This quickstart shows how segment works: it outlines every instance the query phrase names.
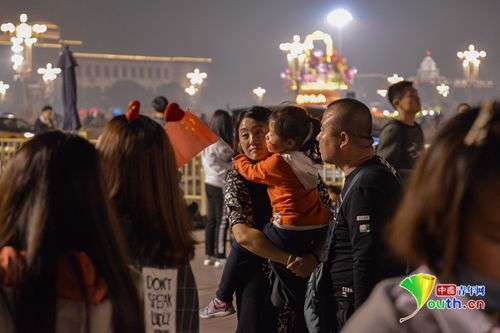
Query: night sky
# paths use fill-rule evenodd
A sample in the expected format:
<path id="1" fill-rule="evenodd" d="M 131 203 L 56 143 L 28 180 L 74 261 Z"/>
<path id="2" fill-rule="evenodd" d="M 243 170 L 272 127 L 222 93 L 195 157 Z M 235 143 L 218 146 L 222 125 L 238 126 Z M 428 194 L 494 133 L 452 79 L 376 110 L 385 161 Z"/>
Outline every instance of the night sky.
<path id="1" fill-rule="evenodd" d="M 212 108 L 229 106 L 234 107 L 252 104 L 255 100 L 251 90 L 260 85 L 268 90 L 263 102 L 271 104 L 291 99 L 292 95 L 283 88 L 280 77 L 287 60 L 278 47 L 279 43 L 291 41 L 293 34 L 305 35 L 319 29 L 333 34 L 335 44 L 337 30 L 326 22 L 326 16 L 333 8 L 344 7 L 352 13 L 354 20 L 343 29 L 343 50 L 349 64 L 355 66 L 360 73 L 373 73 L 414 75 L 427 50 L 431 52 L 443 76 L 459 79 L 462 75 L 461 65 L 456 55 L 457 51 L 466 49 L 471 42 L 488 54 L 480 69 L 480 78 L 495 81 L 495 87 L 500 86 L 500 0 L 465 1 L 461 0 L 422 0 L 416 1 L 398 0 L 332 1 L 308 0 L 256 0 L 252 1 L 232 0 L 147 0 L 141 1 L 121 0 L 1 0 L 0 22 L 17 22 L 20 13 L 27 13 L 30 21 L 42 20 L 60 25 L 63 39 L 83 40 L 85 44 L 76 51 L 167 56 L 213 57 L 205 92 L 206 106 Z"/>

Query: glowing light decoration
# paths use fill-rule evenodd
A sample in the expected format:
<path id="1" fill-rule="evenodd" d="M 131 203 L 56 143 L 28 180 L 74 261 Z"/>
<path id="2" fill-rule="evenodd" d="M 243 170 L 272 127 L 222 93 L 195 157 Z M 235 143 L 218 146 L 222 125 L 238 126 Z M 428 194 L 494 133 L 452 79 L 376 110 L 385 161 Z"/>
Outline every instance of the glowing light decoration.
<path id="1" fill-rule="evenodd" d="M 47 31 L 47 26 L 43 24 L 37 24 L 31 25 L 27 23 L 29 17 L 25 14 L 21 14 L 19 20 L 21 21 L 16 26 L 12 23 L 5 23 L 0 26 L 0 31 L 11 36 L 10 40 L 12 44 L 11 49 L 13 53 L 11 60 L 13 63 L 13 69 L 17 71 L 20 74 L 26 74 L 31 72 L 31 62 L 32 46 L 39 40 L 33 35 L 38 35 Z"/>
<path id="2" fill-rule="evenodd" d="M 285 51 L 283 52 L 288 52 L 287 57 L 289 61 L 293 59 L 298 58 L 303 55 L 306 50 L 311 49 L 313 48 L 312 44 L 305 43 L 301 43 L 300 40 L 301 39 L 299 35 L 294 35 L 293 37 L 293 41 L 290 43 L 281 43 L 279 46 L 280 50 Z"/>
<path id="3" fill-rule="evenodd" d="M 437 89 L 438 94 L 442 95 L 443 97 L 447 97 L 450 91 L 450 87 L 444 83 L 439 84 L 441 85 L 436 86 L 436 91 Z"/>
<path id="4" fill-rule="evenodd" d="M 486 58 L 486 51 L 477 51 L 474 45 L 470 44 L 468 50 L 458 52 L 457 56 L 462 62 L 465 79 L 467 83 L 473 83 L 478 80 L 479 68 L 482 59 Z"/>
<path id="5" fill-rule="evenodd" d="M 262 101 L 263 97 L 266 92 L 266 89 L 265 89 L 260 86 L 259 86 L 251 91 L 256 95 L 260 105 L 261 102 L 262 104 Z"/>
<path id="6" fill-rule="evenodd" d="M 253 92 L 257 97 L 262 98 L 263 96 L 266 92 L 267 91 L 263 88 L 259 86 L 257 88 L 253 89 Z"/>
<path id="7" fill-rule="evenodd" d="M 442 108 L 439 106 L 433 106 L 435 107 L 424 109 L 423 109 L 418 113 L 417 114 L 418 117 L 435 116 L 439 116 L 441 112 Z"/>
<path id="8" fill-rule="evenodd" d="M 5 97 L 6 91 L 9 89 L 10 85 L 5 83 L 2 81 L 0 81 L 0 98 L 3 100 Z"/>
<path id="9" fill-rule="evenodd" d="M 61 69 L 56 67 L 52 67 L 52 63 L 48 63 L 45 68 L 39 68 L 37 72 L 38 72 L 38 74 L 42 75 L 44 82 L 52 81 L 56 79 L 57 75 L 61 73 Z"/>
<path id="10" fill-rule="evenodd" d="M 392 76 L 387 78 L 387 81 L 391 84 L 396 84 L 394 83 L 400 82 L 404 80 L 404 77 L 402 76 L 397 75 L 399 74 L 394 73 Z"/>
<path id="11" fill-rule="evenodd" d="M 194 71 L 187 74 L 186 75 L 187 78 L 191 80 L 190 81 L 191 85 L 200 85 L 204 82 L 202 81 L 207 78 L 207 74 L 203 72 L 200 72 L 200 71 L 197 67 Z"/>
<path id="12" fill-rule="evenodd" d="M 316 96 L 322 95 L 326 98 L 324 103 L 340 96 L 336 91 L 349 89 L 357 69 L 347 66 L 345 58 L 339 56 L 333 46 L 333 41 L 330 35 L 318 30 L 306 36 L 303 43 L 300 42 L 300 36 L 294 35 L 292 43 L 281 43 L 279 48 L 287 54 L 288 66 L 281 76 L 285 84 L 288 88 L 296 93 L 296 101 L 302 101 L 302 104 L 322 104 L 317 99 L 306 97 L 297 98 L 299 95 Z"/>
<path id="13" fill-rule="evenodd" d="M 185 87 L 185 91 L 188 95 L 193 96 L 195 95 L 198 90 L 197 88 L 192 85 L 190 86 L 186 88 Z"/>
<path id="14" fill-rule="evenodd" d="M 299 104 L 324 104 L 328 101 L 327 100 L 326 96 L 322 94 L 298 94 L 296 98 L 296 102 Z"/>
<path id="15" fill-rule="evenodd" d="M 388 90 L 386 89 L 378 89 L 377 92 L 377 94 L 384 98 L 388 95 L 387 94 Z"/>

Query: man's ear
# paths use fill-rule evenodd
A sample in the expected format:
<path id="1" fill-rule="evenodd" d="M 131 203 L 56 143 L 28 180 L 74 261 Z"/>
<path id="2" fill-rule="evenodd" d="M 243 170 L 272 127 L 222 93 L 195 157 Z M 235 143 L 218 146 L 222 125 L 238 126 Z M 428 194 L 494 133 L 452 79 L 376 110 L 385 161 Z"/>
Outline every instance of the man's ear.
<path id="1" fill-rule="evenodd" d="M 340 140 L 340 146 L 341 148 L 346 146 L 350 141 L 350 137 L 348 133 L 344 131 L 343 131 L 339 134 Z"/>
<path id="2" fill-rule="evenodd" d="M 395 108 L 395 109 L 399 109 L 400 104 L 401 100 L 402 99 L 397 98 L 395 99 L 394 99 L 392 103 Z"/>

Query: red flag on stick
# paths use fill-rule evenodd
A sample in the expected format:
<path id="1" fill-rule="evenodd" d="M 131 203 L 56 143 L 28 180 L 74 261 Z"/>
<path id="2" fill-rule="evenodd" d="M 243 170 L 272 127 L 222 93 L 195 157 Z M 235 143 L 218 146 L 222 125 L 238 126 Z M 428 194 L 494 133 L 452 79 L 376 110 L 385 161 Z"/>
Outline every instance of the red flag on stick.
<path id="1" fill-rule="evenodd" d="M 168 135 L 173 146 L 174 151 L 178 168 L 182 167 L 192 159 L 205 148 L 219 140 L 219 137 L 195 115 L 188 111 L 183 111 L 177 103 L 170 103 L 167 107 L 164 115 L 166 122 L 164 128 Z"/>

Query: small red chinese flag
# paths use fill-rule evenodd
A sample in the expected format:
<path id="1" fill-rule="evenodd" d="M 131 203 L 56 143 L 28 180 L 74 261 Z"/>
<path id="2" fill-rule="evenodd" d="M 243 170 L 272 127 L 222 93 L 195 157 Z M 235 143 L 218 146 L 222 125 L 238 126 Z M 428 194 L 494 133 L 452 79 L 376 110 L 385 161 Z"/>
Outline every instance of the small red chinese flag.
<path id="1" fill-rule="evenodd" d="M 182 167 L 192 159 L 205 148 L 219 140 L 219 137 L 204 123 L 196 116 L 190 112 L 181 110 L 177 103 L 170 103 L 167 107 L 165 113 L 165 120 L 167 121 L 164 127 L 173 146 L 174 151 L 178 168 Z"/>

